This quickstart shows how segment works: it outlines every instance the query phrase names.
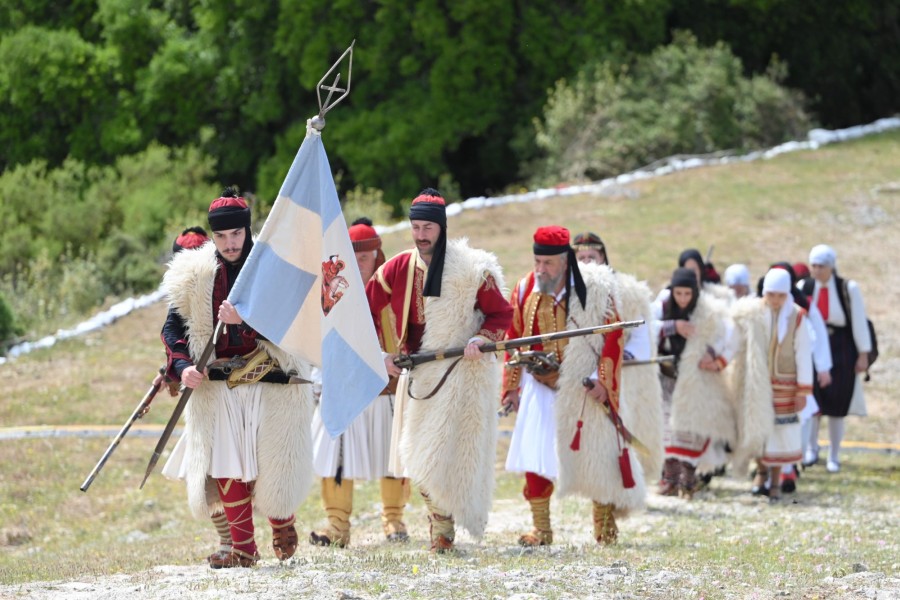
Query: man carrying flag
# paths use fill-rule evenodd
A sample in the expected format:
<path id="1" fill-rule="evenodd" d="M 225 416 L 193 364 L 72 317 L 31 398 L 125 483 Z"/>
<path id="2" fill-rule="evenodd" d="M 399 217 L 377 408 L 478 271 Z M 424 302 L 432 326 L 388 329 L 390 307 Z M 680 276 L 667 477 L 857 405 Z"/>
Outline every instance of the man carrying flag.
<path id="1" fill-rule="evenodd" d="M 224 510 L 232 537 L 232 552 L 209 556 L 211 568 L 250 567 L 260 559 L 254 537 L 253 508 L 267 517 L 272 528 L 274 554 L 283 561 L 295 553 L 298 538 L 294 525 L 294 509 L 305 497 L 311 482 L 310 420 L 313 407 L 309 386 L 289 385 L 292 375 L 308 376 L 308 366 L 299 358 L 281 350 L 245 323 L 228 299 L 253 245 L 250 229 L 250 211 L 244 199 L 229 189 L 210 205 L 208 218 L 214 241 L 192 252 L 180 252 L 174 257 L 163 281 L 170 307 L 162 333 L 168 357 L 165 375 L 194 390 L 186 411 L 185 444 L 182 467 L 187 486 L 189 504 L 195 516 L 203 518 Z M 218 321 L 227 325 L 215 344 L 216 360 L 200 370 L 196 364 Z"/>
<path id="2" fill-rule="evenodd" d="M 469 247 L 465 239 L 447 241 L 445 199 L 435 190 L 427 187 L 414 199 L 409 214 L 415 248 L 398 254 L 378 269 L 366 288 L 372 318 L 383 335 L 381 313 L 387 306 L 391 310 L 393 334 L 398 338 L 401 352 L 434 351 L 466 345 L 465 358 L 451 369 L 449 361 L 437 361 L 415 367 L 409 387 L 410 402 L 401 418 L 399 454 L 405 472 L 395 474 L 409 476 L 419 487 L 428 508 L 432 551 L 443 553 L 453 548 L 456 521 L 478 538 L 484 533 L 493 489 L 497 416 L 493 401 L 499 387 L 499 371 L 492 357 L 483 355 L 478 347 L 486 341 L 500 341 L 511 321 L 513 310 L 503 295 L 503 274 L 494 254 Z M 390 376 L 400 376 L 400 370 L 393 362 L 394 354 L 386 354 L 384 363 Z"/>

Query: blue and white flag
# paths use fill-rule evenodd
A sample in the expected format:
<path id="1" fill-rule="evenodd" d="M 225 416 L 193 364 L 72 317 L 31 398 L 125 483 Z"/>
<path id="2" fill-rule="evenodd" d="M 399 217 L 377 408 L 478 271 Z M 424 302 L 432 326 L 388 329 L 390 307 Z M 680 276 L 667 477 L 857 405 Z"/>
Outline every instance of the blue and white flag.
<path id="1" fill-rule="evenodd" d="M 229 296 L 229 300 L 248 324 L 285 351 L 299 356 L 321 368 L 323 380 L 321 416 L 328 433 L 335 437 L 343 432 L 349 425 L 384 388 L 388 379 L 361 278 L 320 133 L 308 127 L 308 132 L 292 164 L 273 207 Z"/>

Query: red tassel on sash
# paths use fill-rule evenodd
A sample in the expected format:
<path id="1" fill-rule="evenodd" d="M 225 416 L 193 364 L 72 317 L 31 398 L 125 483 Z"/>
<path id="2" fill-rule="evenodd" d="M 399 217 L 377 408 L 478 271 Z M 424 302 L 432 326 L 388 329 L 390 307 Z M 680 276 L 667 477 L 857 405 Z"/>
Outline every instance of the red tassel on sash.
<path id="1" fill-rule="evenodd" d="M 583 422 L 580 418 L 577 423 L 577 429 L 572 441 L 570 445 L 571 450 L 576 451 L 580 451 L 580 445 L 581 431 L 583 424 Z"/>
<path id="2" fill-rule="evenodd" d="M 629 456 L 628 447 L 622 449 L 621 454 L 618 459 L 623 482 L 623 487 L 626 489 L 632 489 L 636 484 L 633 475 Z"/>

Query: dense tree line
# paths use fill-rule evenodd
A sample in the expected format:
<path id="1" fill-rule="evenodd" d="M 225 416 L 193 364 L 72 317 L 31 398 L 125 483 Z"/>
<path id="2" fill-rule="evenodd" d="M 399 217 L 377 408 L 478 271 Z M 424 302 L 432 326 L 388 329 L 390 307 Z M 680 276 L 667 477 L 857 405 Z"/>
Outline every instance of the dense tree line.
<path id="1" fill-rule="evenodd" d="M 900 94 L 900 37 L 897 2 L 886 0 L 858 0 L 836 3 L 813 0 L 595 0 L 510 2 L 506 0 L 382 0 L 378 2 L 319 0 L 250 1 L 82 0 L 67 3 L 29 0 L 0 8 L 0 169 L 40 158 L 58 166 L 67 156 L 93 164 L 112 164 L 120 154 L 141 151 L 153 141 L 168 146 L 196 144 L 216 159 L 216 178 L 255 189 L 269 202 L 301 138 L 305 119 L 315 111 L 314 83 L 352 39 L 357 39 L 353 95 L 329 125 L 329 152 L 347 190 L 359 184 L 383 190 L 390 203 L 445 174 L 459 183 L 463 196 L 501 188 L 519 178 L 519 166 L 537 153 L 531 119 L 541 114 L 548 92 L 558 79 L 572 76 L 588 63 L 642 54 L 667 41 L 676 27 L 693 31 L 704 45 L 727 41 L 750 72 L 763 73 L 774 54 L 791 67 L 785 84 L 805 92 L 820 123 L 837 126 L 868 120 L 897 110 Z"/>

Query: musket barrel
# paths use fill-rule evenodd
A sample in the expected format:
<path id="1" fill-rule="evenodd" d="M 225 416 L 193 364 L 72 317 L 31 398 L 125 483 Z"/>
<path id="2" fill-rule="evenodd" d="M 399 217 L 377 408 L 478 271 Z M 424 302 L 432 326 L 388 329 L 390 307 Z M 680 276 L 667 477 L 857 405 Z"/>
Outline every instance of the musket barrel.
<path id="1" fill-rule="evenodd" d="M 116 449 L 135 421 L 142 417 L 142 412 L 151 402 L 159 390 L 162 384 L 162 376 L 157 376 L 150 388 L 146 393 L 122 428 L 117 434 L 107 449 L 79 489 L 83 492 L 86 492 L 109 458 Z"/>
<path id="2" fill-rule="evenodd" d="M 481 344 L 481 352 L 495 352 L 541 344 L 556 340 L 608 332 L 626 328 L 637 327 L 644 324 L 644 320 L 618 322 L 609 324 L 519 338 L 491 343 Z M 394 363 L 401 367 L 410 368 L 428 362 L 461 356 L 465 353 L 465 347 L 459 347 L 436 352 L 425 352 L 398 356 Z"/>

